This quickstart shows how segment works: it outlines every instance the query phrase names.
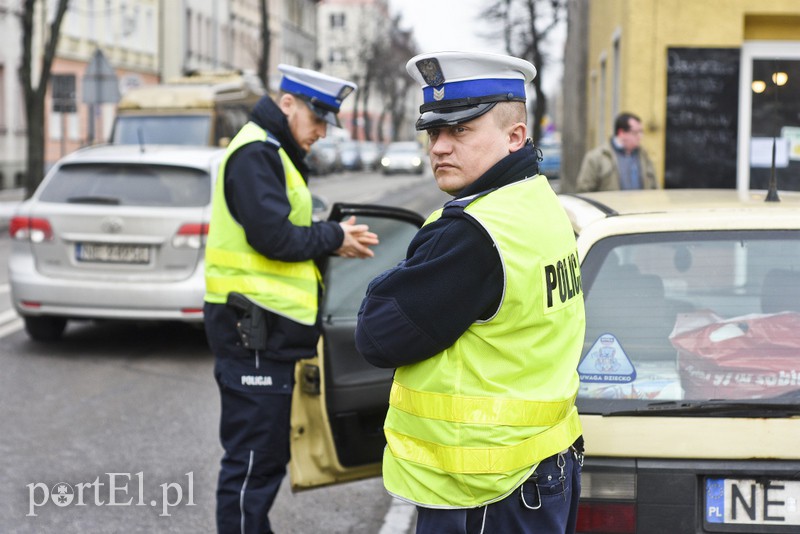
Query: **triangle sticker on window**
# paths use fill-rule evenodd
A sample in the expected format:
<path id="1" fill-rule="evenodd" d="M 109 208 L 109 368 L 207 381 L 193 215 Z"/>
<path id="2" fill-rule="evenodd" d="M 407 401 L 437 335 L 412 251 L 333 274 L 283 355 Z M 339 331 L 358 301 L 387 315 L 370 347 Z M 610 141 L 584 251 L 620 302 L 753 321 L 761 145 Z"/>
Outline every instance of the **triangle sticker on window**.
<path id="1" fill-rule="evenodd" d="M 578 365 L 578 371 L 581 382 L 600 383 L 630 383 L 636 379 L 636 370 L 617 339 L 614 335 L 606 333 L 599 336 L 591 348 Z"/>

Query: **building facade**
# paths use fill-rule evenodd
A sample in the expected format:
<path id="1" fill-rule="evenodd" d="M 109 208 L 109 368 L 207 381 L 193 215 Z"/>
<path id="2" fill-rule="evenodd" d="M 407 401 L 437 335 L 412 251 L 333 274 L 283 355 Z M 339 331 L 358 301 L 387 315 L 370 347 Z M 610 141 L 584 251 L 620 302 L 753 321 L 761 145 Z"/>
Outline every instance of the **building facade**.
<path id="1" fill-rule="evenodd" d="M 573 124 L 564 136 L 582 136 L 587 149 L 606 141 L 611 136 L 615 114 L 625 110 L 641 116 L 646 131 L 643 144 L 653 158 L 661 183 L 667 187 L 764 188 L 768 180 L 772 137 L 778 138 L 778 166 L 783 188 L 800 189 L 800 4 L 794 0 L 706 0 L 700 3 L 693 0 L 578 0 L 571 13 L 588 18 L 587 32 L 569 37 L 569 46 L 586 49 L 586 61 L 567 64 L 565 78 L 576 81 L 585 91 L 566 97 L 586 110 L 584 124 Z M 564 178 L 566 191 L 573 185 L 577 168 Z M 581 22 L 572 20 L 572 29 L 580 29 Z"/>
<path id="2" fill-rule="evenodd" d="M 19 20 L 20 1 L 15 0 L 0 0 L 0 188 L 11 188 L 21 184 L 26 165 L 26 133 L 24 108 L 17 70 L 21 55 L 21 28 Z"/>
<path id="3" fill-rule="evenodd" d="M 46 95 L 45 158 L 47 168 L 65 154 L 87 145 L 109 139 L 116 109 L 114 96 L 96 104 L 97 93 L 83 83 L 95 73 L 86 71 L 96 65 L 98 52 L 106 73 L 116 77 L 116 98 L 135 87 L 158 83 L 199 71 L 237 70 L 257 72 L 262 48 L 262 0 L 69 0 L 52 69 L 53 80 Z M 26 166 L 25 160 L 27 137 L 22 93 L 17 72 L 22 57 L 21 48 L 20 1 L 0 0 L 0 178 L 0 188 L 17 187 L 21 182 Z M 270 51 L 268 79 L 270 87 L 276 89 L 280 78 L 276 64 L 284 62 L 310 68 L 316 68 L 316 34 L 317 0 L 264 0 L 269 21 Z M 41 0 L 37 4 L 32 57 L 41 58 L 47 28 L 54 15 L 55 1 Z M 34 83 L 38 78 L 39 63 L 37 59 L 32 64 Z"/>
<path id="4" fill-rule="evenodd" d="M 70 0 L 68 10 L 62 23 L 60 37 L 52 69 L 52 82 L 46 98 L 45 159 L 47 167 L 66 154 L 86 145 L 105 141 L 110 134 L 116 110 L 115 104 L 119 94 L 130 88 L 157 82 L 159 78 L 159 0 Z M 99 50 L 110 75 L 116 75 L 118 92 L 111 91 L 100 99 L 104 102 L 92 103 L 89 94 L 87 68 Z M 63 82 L 74 89 L 74 106 L 62 105 L 59 88 Z"/>
<path id="5" fill-rule="evenodd" d="M 388 119 L 391 106 L 385 93 L 387 84 L 381 84 L 379 78 L 386 75 L 396 76 L 403 80 L 407 78 L 404 68 L 405 62 L 411 55 L 393 58 L 389 49 L 397 43 L 394 37 L 401 31 L 393 26 L 388 0 L 322 0 L 319 5 L 317 52 L 322 72 L 354 81 L 359 87 L 358 93 L 344 102 L 340 114 L 343 127 L 353 139 L 389 140 L 393 138 L 402 139 L 412 139 L 415 135 L 413 124 L 419 104 L 419 91 L 409 91 L 404 95 L 405 119 L 393 127 L 393 121 Z M 375 62 L 384 62 L 391 57 L 398 65 L 398 71 L 387 74 L 385 65 L 376 65 Z M 395 127 L 401 131 L 394 132 Z"/>

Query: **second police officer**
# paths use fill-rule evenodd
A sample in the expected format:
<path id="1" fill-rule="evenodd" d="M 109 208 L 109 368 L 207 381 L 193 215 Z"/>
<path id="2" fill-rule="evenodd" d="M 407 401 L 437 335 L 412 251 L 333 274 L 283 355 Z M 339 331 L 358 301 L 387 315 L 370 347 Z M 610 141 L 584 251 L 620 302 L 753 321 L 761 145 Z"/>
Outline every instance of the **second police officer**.
<path id="1" fill-rule="evenodd" d="M 278 98 L 263 97 L 256 105 L 249 121 L 232 140 L 223 159 L 213 195 L 212 212 L 205 259 L 206 281 L 205 326 L 209 344 L 215 356 L 215 375 L 221 398 L 220 440 L 224 449 L 217 489 L 217 528 L 219 533 L 271 533 L 268 515 L 286 471 L 289 456 L 290 411 L 295 361 L 315 356 L 319 335 L 320 275 L 314 260 L 332 253 L 346 257 L 363 258 L 374 255 L 369 247 L 377 243 L 377 236 L 352 218 L 344 222 L 312 222 L 312 197 L 307 185 L 304 157 L 314 141 L 325 136 L 328 124 L 339 125 L 337 115 L 342 100 L 356 88 L 351 82 L 293 66 L 278 65 L 283 75 Z"/>

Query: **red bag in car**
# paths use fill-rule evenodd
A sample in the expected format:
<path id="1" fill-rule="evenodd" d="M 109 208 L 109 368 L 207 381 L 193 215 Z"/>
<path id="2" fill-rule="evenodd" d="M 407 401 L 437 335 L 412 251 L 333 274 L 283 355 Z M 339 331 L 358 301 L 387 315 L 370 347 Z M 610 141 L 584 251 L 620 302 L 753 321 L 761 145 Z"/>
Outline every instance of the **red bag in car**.
<path id="1" fill-rule="evenodd" d="M 670 340 L 678 352 L 678 367 L 685 399 L 741 399 L 773 397 L 800 388 L 800 313 L 788 312 L 773 314 L 756 314 L 727 319 L 723 319 L 709 311 L 678 315 Z"/>

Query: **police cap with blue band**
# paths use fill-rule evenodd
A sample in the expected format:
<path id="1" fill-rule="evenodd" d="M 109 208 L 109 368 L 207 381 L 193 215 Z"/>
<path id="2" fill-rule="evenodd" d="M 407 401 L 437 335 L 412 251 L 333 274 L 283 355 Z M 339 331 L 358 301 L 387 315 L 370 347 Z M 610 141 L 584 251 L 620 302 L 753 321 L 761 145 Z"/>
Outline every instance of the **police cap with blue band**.
<path id="1" fill-rule="evenodd" d="M 422 86 L 424 102 L 420 109 L 421 114 L 416 123 L 416 130 L 460 124 L 474 119 L 486 113 L 499 102 L 526 101 L 525 85 L 535 78 L 536 69 L 530 62 L 514 57 L 489 53 L 452 51 L 421 54 L 414 57 L 406 63 L 406 71 Z"/>
<path id="2" fill-rule="evenodd" d="M 330 124 L 341 128 L 338 116 L 342 101 L 358 87 L 352 82 L 320 73 L 315 71 L 284 64 L 280 64 L 277 68 L 283 75 L 280 86 L 281 91 L 297 96 L 307 103 L 315 114 Z"/>

